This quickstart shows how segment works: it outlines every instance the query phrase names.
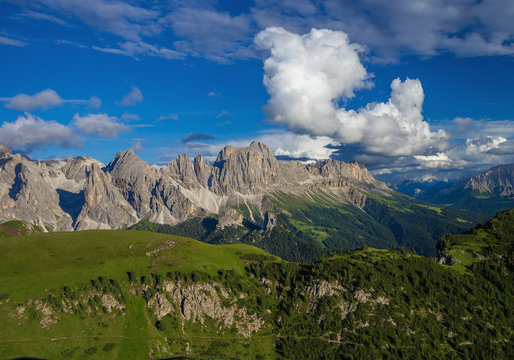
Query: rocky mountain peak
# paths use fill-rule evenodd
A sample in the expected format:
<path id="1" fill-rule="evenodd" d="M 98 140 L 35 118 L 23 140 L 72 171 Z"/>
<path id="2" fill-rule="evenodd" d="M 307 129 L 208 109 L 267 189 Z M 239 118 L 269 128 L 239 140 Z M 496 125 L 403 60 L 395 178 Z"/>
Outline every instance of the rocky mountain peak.
<path id="1" fill-rule="evenodd" d="M 162 172 L 152 168 L 131 150 L 118 152 L 113 160 L 106 165 L 87 157 L 80 157 L 59 161 L 33 161 L 19 155 L 11 155 L 10 149 L 1 147 L 0 188 L 0 208 L 5 209 L 0 215 L 0 220 L 21 219 L 38 225 L 48 230 L 75 230 L 97 228 L 117 228 L 131 225 L 143 218 L 159 223 L 176 224 L 192 216 L 203 214 L 215 214 L 228 223 L 240 224 L 242 213 L 235 208 L 245 206 L 259 212 L 261 216 L 274 208 L 262 200 L 275 191 L 289 192 L 299 196 L 323 188 L 335 193 L 354 203 L 354 188 L 383 192 L 388 190 L 385 185 L 375 180 L 361 164 L 328 160 L 309 165 L 296 161 L 278 161 L 269 147 L 256 141 L 245 147 L 226 146 L 220 152 L 215 163 L 211 165 L 200 154 L 194 158 L 194 163 L 187 154 L 178 155 Z"/>
<path id="2" fill-rule="evenodd" d="M 142 166 L 144 167 L 149 165 L 136 155 L 133 150 L 129 149 L 127 150 L 118 152 L 113 160 L 106 166 L 106 170 L 110 172 L 117 171 L 124 168 L 128 167 L 133 168 L 136 166 Z"/>
<path id="3" fill-rule="evenodd" d="M 202 156 L 203 155 L 197 155 L 194 159 L 194 170 L 196 178 L 200 185 L 206 188 L 210 188 L 212 192 L 213 180 L 217 178 L 217 172 L 219 169 L 214 167 L 206 162 Z"/>
<path id="4" fill-rule="evenodd" d="M 194 186 L 195 180 L 195 172 L 191 160 L 187 154 L 179 154 L 177 158 L 171 161 L 167 168 L 168 172 L 173 179 L 181 182 L 188 185 L 188 187 Z"/>
<path id="5" fill-rule="evenodd" d="M 213 165 L 219 169 L 218 182 L 221 193 L 227 193 L 236 190 L 242 193 L 251 193 L 259 189 L 270 185 L 278 180 L 279 172 L 279 162 L 267 146 L 258 142 L 253 142 L 250 146 L 242 148 L 237 148 L 233 146 L 226 146 L 219 154 L 216 161 Z"/>
<path id="6" fill-rule="evenodd" d="M 248 157 L 250 153 L 258 155 L 265 159 L 270 159 L 271 162 L 277 162 L 277 160 L 269 147 L 263 143 L 257 141 L 253 141 L 248 147 L 243 147 L 239 148 L 231 145 L 226 146 L 220 151 L 214 164 L 223 162 L 235 157 L 236 156 L 244 156 Z"/>
<path id="7" fill-rule="evenodd" d="M 508 197 L 514 198 L 514 164 L 502 164 L 494 167 L 483 173 L 469 179 L 464 187 L 481 192 L 498 193 L 498 195 Z"/>
<path id="8" fill-rule="evenodd" d="M 219 153 L 215 161 L 215 163 L 217 163 L 225 161 L 234 153 L 239 149 L 234 146 L 230 145 L 226 145 Z"/>
<path id="9" fill-rule="evenodd" d="M 247 148 L 249 152 L 250 151 L 261 154 L 265 157 L 269 158 L 273 158 L 275 157 L 273 153 L 269 147 L 265 144 L 257 141 L 253 141 Z"/>
<path id="10" fill-rule="evenodd" d="M 3 157 L 12 155 L 12 151 L 9 147 L 0 144 L 0 158 Z"/>
<path id="11" fill-rule="evenodd" d="M 311 165 L 308 165 L 309 172 L 315 174 L 319 173 L 320 176 L 331 178 L 349 178 L 354 179 L 360 181 L 367 182 L 374 181 L 374 179 L 368 171 L 367 168 L 355 161 L 348 163 L 331 159 L 321 161 Z"/>

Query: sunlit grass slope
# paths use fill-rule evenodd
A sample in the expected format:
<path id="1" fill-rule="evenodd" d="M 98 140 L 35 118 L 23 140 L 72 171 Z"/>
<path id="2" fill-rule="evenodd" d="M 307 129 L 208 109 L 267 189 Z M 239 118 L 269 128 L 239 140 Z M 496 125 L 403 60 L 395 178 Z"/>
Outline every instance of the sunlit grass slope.
<path id="1" fill-rule="evenodd" d="M 182 272 L 200 271 L 213 274 L 220 269 L 232 269 L 242 275 L 244 263 L 241 259 L 241 254 L 267 254 L 263 251 L 248 245 L 238 244 L 218 246 L 203 243 L 192 239 L 170 235 L 136 231 L 114 230 L 110 231 L 94 230 L 76 232 L 46 233 L 35 235 L 0 239 L 0 251 L 2 258 L 0 265 L 0 281 L 2 285 L 2 292 L 6 292 L 15 298 L 39 295 L 45 288 L 77 285 L 99 276 L 125 279 L 127 270 L 139 273 L 159 273 L 176 270 Z M 165 247 L 156 257 L 146 255 L 161 247 Z M 169 247 L 168 242 L 174 242 Z"/>
<path id="2" fill-rule="evenodd" d="M 50 359 L 151 359 L 150 349 L 157 348 L 168 339 L 155 326 L 155 319 L 141 296 L 133 296 L 130 291 L 127 278 L 128 272 L 149 278 L 151 274 L 165 274 L 169 272 L 184 274 L 199 272 L 217 276 L 221 270 L 231 270 L 246 279 L 243 258 L 272 258 L 261 250 L 251 246 L 238 244 L 218 246 L 206 244 L 192 239 L 169 235 L 135 231 L 93 231 L 34 234 L 30 236 L 11 236 L 0 238 L 0 318 L 0 359 L 10 359 L 22 356 Z M 59 323 L 43 329 L 40 324 L 42 314 L 31 312 L 27 299 L 42 299 L 44 303 L 60 302 L 65 287 L 80 301 L 82 294 L 92 291 L 91 282 L 101 278 L 109 284 L 120 284 L 125 301 L 124 313 L 99 311 L 94 316 L 81 313 L 59 313 Z M 213 341 L 233 341 L 233 349 L 247 347 L 247 351 L 256 348 L 272 349 L 270 337 L 257 338 L 249 345 L 249 341 L 243 342 L 238 334 L 219 334 L 194 324 L 183 332 L 179 327 L 170 332 L 170 341 L 179 349 L 187 348 L 186 343 L 195 344 L 194 349 L 203 348 L 208 349 Z"/>
<path id="3" fill-rule="evenodd" d="M 479 225 L 473 229 L 464 233 L 444 236 L 439 244 L 439 252 L 440 256 L 448 256 L 452 258 L 454 262 L 453 267 L 467 273 L 478 263 L 488 260 L 492 261 L 506 257 L 507 261 L 514 251 L 514 209 L 502 211 L 483 225 Z M 510 262 L 514 262 L 513 258 Z"/>

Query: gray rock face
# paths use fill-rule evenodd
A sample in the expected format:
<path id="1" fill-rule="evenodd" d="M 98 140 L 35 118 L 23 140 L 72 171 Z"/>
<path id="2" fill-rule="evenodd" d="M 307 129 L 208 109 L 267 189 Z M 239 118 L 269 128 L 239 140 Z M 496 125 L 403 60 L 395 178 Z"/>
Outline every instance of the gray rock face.
<path id="1" fill-rule="evenodd" d="M 74 227 L 76 230 L 100 228 L 110 229 L 111 228 L 125 228 L 138 220 L 136 212 L 123 197 L 116 187 L 112 185 L 108 174 L 104 173 L 97 164 L 92 164 L 91 168 L 86 181 L 84 192 L 84 203 L 81 211 L 78 216 Z"/>
<path id="2" fill-rule="evenodd" d="M 491 193 L 497 194 L 497 195 L 509 198 L 514 199 L 514 164 L 507 164 L 496 166 L 483 173 L 468 179 L 464 188 L 469 188 L 480 192 Z"/>
<path id="3" fill-rule="evenodd" d="M 264 230 L 267 231 L 271 231 L 274 227 L 276 224 L 276 219 L 274 214 L 268 211 L 265 213 L 264 220 Z"/>
<path id="4" fill-rule="evenodd" d="M 361 208 L 367 199 L 358 189 L 386 194 L 390 190 L 382 183 L 374 179 L 361 164 L 328 160 L 309 165 L 294 161 L 279 162 L 267 146 L 258 142 L 254 142 L 244 149 L 226 145 L 212 165 L 206 162 L 201 155 L 195 156 L 193 163 L 187 155 L 180 155 L 165 168 L 158 170 L 151 167 L 130 150 L 119 152 L 107 166 L 95 160 L 84 156 L 60 161 L 33 161 L 18 154 L 13 155 L 9 148 L 0 145 L 0 222 L 15 219 L 21 219 L 39 226 L 49 231 L 68 230 L 124 228 L 146 218 L 154 222 L 166 224 L 176 224 L 192 216 L 212 214 L 219 216 L 222 226 L 242 224 L 242 212 L 253 218 L 257 212 L 266 219 L 266 228 L 272 228 L 274 221 L 272 213 L 277 211 L 275 204 L 269 200 L 274 192 L 281 191 L 300 195 L 323 189 Z"/>
<path id="5" fill-rule="evenodd" d="M 219 154 L 214 164 L 219 170 L 217 180 L 220 192 L 226 194 L 231 191 L 236 190 L 242 193 L 254 193 L 275 183 L 279 180 L 280 167 L 278 161 L 272 153 L 270 149 L 263 144 L 258 142 L 253 142 L 248 148 L 238 148 L 231 146 L 226 146 Z"/>

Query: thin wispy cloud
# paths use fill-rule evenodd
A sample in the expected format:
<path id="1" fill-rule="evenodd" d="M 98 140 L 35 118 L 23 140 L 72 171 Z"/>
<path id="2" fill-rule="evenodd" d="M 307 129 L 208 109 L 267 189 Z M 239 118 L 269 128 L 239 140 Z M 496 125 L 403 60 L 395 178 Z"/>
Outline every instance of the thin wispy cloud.
<path id="1" fill-rule="evenodd" d="M 23 94 L 25 93 L 18 94 L 12 97 L 6 97 L 0 98 L 0 102 L 5 102 L 5 107 L 11 109 L 27 111 L 35 110 L 37 109 L 46 110 L 66 103 L 84 105 L 93 108 L 99 108 L 101 105 L 101 100 L 97 97 L 93 96 L 86 100 L 84 99 L 63 99 L 54 89 L 46 89 L 33 95 Z"/>
<path id="2" fill-rule="evenodd" d="M 152 45 L 142 41 L 134 42 L 128 41 L 123 43 L 119 44 L 115 47 L 108 47 L 92 46 L 91 49 L 106 53 L 122 55 L 132 57 L 137 59 L 140 56 L 148 56 L 159 57 L 167 59 L 181 59 L 185 57 L 185 54 L 182 52 L 170 49 L 162 46 Z"/>
<path id="3" fill-rule="evenodd" d="M 134 139 L 133 144 L 132 142 L 131 149 L 135 152 L 140 152 L 144 150 L 144 147 L 142 143 L 144 141 L 140 139 Z"/>
<path id="4" fill-rule="evenodd" d="M 173 120 L 175 121 L 179 119 L 179 118 L 178 114 L 174 113 L 169 113 L 171 114 L 164 115 L 160 115 L 156 120 L 156 122 L 164 121 L 167 120 Z"/>
<path id="5" fill-rule="evenodd" d="M 28 45 L 26 42 L 16 39 L 0 35 L 0 44 L 2 45 L 6 45 L 20 47 L 24 47 Z"/>
<path id="6" fill-rule="evenodd" d="M 78 0 L 54 1 L 41 0 L 33 2 L 35 8 L 40 8 L 35 4 L 40 3 L 52 11 L 66 16 L 78 18 L 86 24 L 100 31 L 114 34 L 124 39 L 135 41 L 140 40 L 143 35 L 159 34 L 161 30 L 157 22 L 159 16 L 159 12 L 154 10 L 141 7 L 125 2 L 120 1 L 94 0 L 84 1 Z"/>
<path id="7" fill-rule="evenodd" d="M 214 126 L 218 127 L 227 126 L 233 123 L 231 122 L 233 121 L 224 121 L 226 122 L 218 123 Z"/>
<path id="8" fill-rule="evenodd" d="M 226 12 L 219 12 L 212 9 L 193 6 L 184 6 L 172 11 L 167 17 L 170 25 L 174 32 L 179 38 L 174 44 L 175 48 L 178 50 L 196 57 L 203 57 L 218 62 L 224 63 L 229 62 L 233 59 L 243 59 L 253 56 L 253 50 L 249 46 L 251 43 L 252 19 L 250 14 L 242 14 L 233 16 Z"/>
<path id="9" fill-rule="evenodd" d="M 51 22 L 64 26 L 68 26 L 69 24 L 65 21 L 64 20 L 53 15 L 42 12 L 29 10 L 25 10 L 17 14 L 17 17 L 24 18 L 32 20 L 48 21 Z"/>
<path id="10" fill-rule="evenodd" d="M 121 118 L 125 121 L 138 121 L 140 120 L 140 116 L 136 114 L 124 113 L 121 116 Z"/>
<path id="11" fill-rule="evenodd" d="M 486 0 L 478 2 L 454 0 L 445 1 L 417 2 L 402 0 L 386 2 L 366 1 L 355 2 L 330 0 L 283 2 L 260 0 L 247 10 L 231 13 L 220 9 L 214 1 L 174 1 L 165 6 L 145 7 L 143 3 L 101 0 L 74 0 L 60 1 L 34 0 L 27 2 L 19 2 L 20 9 L 18 16 L 22 19 L 31 19 L 65 25 L 64 19 L 81 22 L 96 31 L 117 36 L 119 41 L 112 41 L 108 44 L 94 44 L 89 48 L 100 51 L 130 56 L 156 56 L 168 59 L 178 59 L 186 56 L 201 57 L 220 63 L 229 63 L 235 60 L 258 57 L 251 42 L 257 33 L 268 27 L 279 26 L 299 34 L 305 33 L 314 28 L 328 28 L 345 32 L 356 42 L 364 45 L 372 51 L 373 57 L 380 61 L 395 61 L 405 55 L 429 57 L 448 52 L 461 56 L 514 55 L 514 30 L 511 24 L 514 16 L 514 9 L 510 0 Z M 23 47 L 23 41 L 0 36 L 0 43 Z M 163 41 L 162 35 L 165 31 L 173 34 L 172 40 Z"/>
<path id="12" fill-rule="evenodd" d="M 223 110 L 219 112 L 216 116 L 217 119 L 224 117 L 234 116 L 233 115 L 233 114 L 226 110 Z"/>

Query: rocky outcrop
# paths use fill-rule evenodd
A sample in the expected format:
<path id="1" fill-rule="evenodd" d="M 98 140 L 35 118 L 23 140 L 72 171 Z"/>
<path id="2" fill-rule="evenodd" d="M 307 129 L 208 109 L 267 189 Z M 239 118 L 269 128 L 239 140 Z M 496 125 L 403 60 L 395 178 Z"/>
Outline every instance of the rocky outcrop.
<path id="1" fill-rule="evenodd" d="M 169 314 L 174 310 L 172 305 L 167 298 L 165 294 L 158 293 L 147 301 L 147 306 L 154 311 L 155 314 L 158 320 Z"/>
<path id="2" fill-rule="evenodd" d="M 185 284 L 179 281 L 164 281 L 163 286 L 163 291 L 169 295 L 180 308 L 180 315 L 184 321 L 199 322 L 203 324 L 207 317 L 218 322 L 220 328 L 228 328 L 235 327 L 242 336 L 249 337 L 255 332 L 261 329 L 264 324 L 263 320 L 255 314 L 250 315 L 244 307 L 239 307 L 235 301 L 231 301 L 227 292 L 221 284 L 203 282 L 205 283 Z M 159 318 L 172 311 L 171 305 L 163 294 L 158 294 L 149 302 L 151 307 L 155 309 L 156 316 Z"/>
<path id="3" fill-rule="evenodd" d="M 227 226 L 233 225 L 238 226 L 243 224 L 244 218 L 242 214 L 233 208 L 229 208 L 219 217 L 218 221 L 217 228 L 223 229 Z"/>
<path id="4" fill-rule="evenodd" d="M 276 223 L 276 218 L 274 214 L 269 211 L 268 210 L 265 214 L 264 219 L 264 230 L 266 231 L 270 231 L 275 227 Z"/>
<path id="5" fill-rule="evenodd" d="M 164 224 L 177 224 L 192 216 L 214 215 L 219 217 L 219 227 L 242 224 L 245 216 L 252 221 L 256 217 L 265 218 L 265 229 L 270 230 L 274 224 L 270 211 L 276 213 L 278 209 L 272 201 L 276 192 L 284 192 L 306 197 L 323 188 L 336 201 L 353 203 L 362 209 L 367 197 L 359 190 L 388 194 L 390 190 L 382 183 L 375 180 L 362 164 L 328 160 L 309 165 L 294 161 L 279 162 L 267 146 L 258 142 L 252 142 L 248 147 L 240 148 L 227 146 L 221 150 L 216 160 L 212 165 L 206 162 L 201 155 L 195 157 L 193 163 L 187 155 L 180 155 L 166 167 L 159 170 L 152 168 L 131 150 L 119 152 L 111 162 L 105 166 L 101 163 L 85 156 L 59 161 L 34 161 L 15 153 L 5 146 L 0 148 L 0 221 L 21 219 L 49 231 L 61 230 L 106 229 L 127 227 L 145 218 L 153 222 Z"/>

